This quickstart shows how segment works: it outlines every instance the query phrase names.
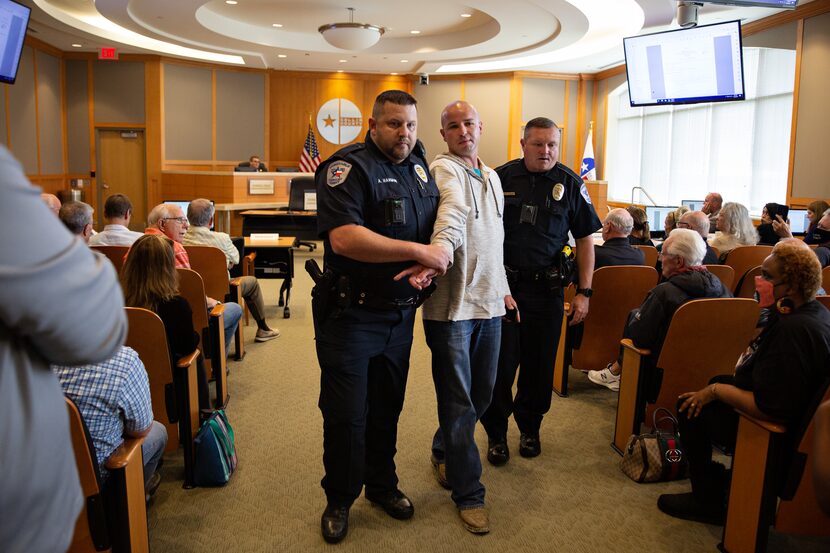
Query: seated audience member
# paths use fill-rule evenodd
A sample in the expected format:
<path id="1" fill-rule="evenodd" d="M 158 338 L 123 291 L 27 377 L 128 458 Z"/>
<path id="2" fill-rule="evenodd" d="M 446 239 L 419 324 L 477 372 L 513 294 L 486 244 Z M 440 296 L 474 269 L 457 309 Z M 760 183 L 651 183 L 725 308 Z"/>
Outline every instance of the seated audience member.
<path id="1" fill-rule="evenodd" d="M 708 216 L 710 223 L 710 232 L 715 232 L 722 229 L 718 226 L 718 217 L 723 205 L 723 201 L 722 197 L 719 193 L 711 192 L 705 197 L 703 206 L 700 210 Z"/>
<path id="2" fill-rule="evenodd" d="M 816 258 L 807 249 L 791 243 L 778 244 L 762 265 L 762 274 L 756 285 L 762 307 L 771 308 L 771 318 L 739 360 L 733 375 L 715 377 L 703 390 L 681 394 L 678 403 L 678 416 L 684 448 L 689 464 L 692 493 L 664 494 L 658 500 L 659 509 L 672 517 L 723 525 L 729 477 L 724 466 L 712 460 L 712 443 L 718 443 L 733 451 L 737 432 L 738 409 L 756 418 L 783 424 L 791 431 L 797 429 L 813 396 L 830 374 L 830 312 L 814 299 L 821 282 L 821 270 Z M 772 462 L 785 467 L 797 443 L 791 448 Z"/>
<path id="3" fill-rule="evenodd" d="M 142 234 L 128 228 L 132 215 L 132 204 L 128 197 L 122 194 L 113 194 L 107 198 L 104 208 L 104 217 L 107 223 L 103 230 L 89 240 L 89 245 L 131 246 Z"/>
<path id="4" fill-rule="evenodd" d="M 626 209 L 633 219 L 633 228 L 628 237 L 630 245 L 644 245 L 655 246 L 650 237 L 650 230 L 648 218 L 646 212 L 641 208 L 634 206 L 629 206 Z"/>
<path id="5" fill-rule="evenodd" d="M 243 162 L 239 163 L 238 167 L 250 167 L 254 168 L 258 172 L 267 172 L 267 168 L 265 164 L 261 162 L 260 158 L 256 155 L 251 155 L 248 162 Z"/>
<path id="6" fill-rule="evenodd" d="M 121 443 L 125 437 L 144 437 L 142 448 L 145 490 L 148 497 L 156 491 L 161 480 L 157 468 L 167 442 L 167 431 L 163 424 L 153 420 L 153 416 L 148 377 L 143 364 L 135 351 L 123 345 L 115 356 L 101 363 L 76 366 L 51 365 L 58 378 L 65 394 L 76 403 L 90 432 L 102 480 L 107 479 L 108 473 L 104 465 L 106 460 Z"/>
<path id="7" fill-rule="evenodd" d="M 47 193 L 42 193 L 40 196 L 42 201 L 46 204 L 49 209 L 57 216 L 61 207 L 61 203 L 57 196 L 53 194 Z"/>
<path id="8" fill-rule="evenodd" d="M 179 206 L 173 205 L 160 204 L 153 208 L 148 216 L 148 226 L 145 230 L 145 234 L 165 236 L 171 240 L 175 255 L 175 268 L 191 268 L 189 258 L 185 249 L 181 243 L 188 227 L 188 221 Z M 228 301 L 225 305 L 224 317 L 226 353 L 228 352 L 242 314 L 242 308 L 236 303 Z M 207 296 L 206 301 L 208 310 L 212 309 L 219 301 Z M 130 250 L 124 260 L 128 260 L 132 250 Z"/>
<path id="9" fill-rule="evenodd" d="M 645 261 L 645 253 L 629 244 L 628 237 L 632 230 L 634 222 L 629 212 L 621 208 L 617 208 L 610 211 L 605 218 L 602 228 L 602 236 L 604 243 L 600 245 L 595 245 L 595 270 L 605 266 L 626 265 L 643 265 Z"/>
<path id="10" fill-rule="evenodd" d="M 667 214 L 664 220 L 664 238 L 669 236 L 672 230 L 677 229 L 677 223 L 682 215 L 690 211 L 688 207 L 684 206 L 681 206 Z M 658 252 L 662 250 L 662 243 L 655 245 Z"/>
<path id="11" fill-rule="evenodd" d="M 812 234 L 813 244 L 818 246 L 813 251 L 821 264 L 822 268 L 827 267 L 830 263 L 830 208 L 823 213 Z M 788 223 L 779 217 L 778 220 L 773 222 L 773 227 L 778 235 L 784 238 L 792 238 L 793 236 Z"/>
<path id="12" fill-rule="evenodd" d="M 818 407 L 815 417 L 815 431 L 813 448 L 814 452 L 812 463 L 815 493 L 820 506 L 825 515 L 830 516 L 830 401 L 826 401 Z"/>
<path id="13" fill-rule="evenodd" d="M 813 235 L 817 227 L 819 219 L 830 209 L 830 205 L 825 200 L 817 200 L 810 203 L 807 208 L 807 215 L 809 223 L 804 239 L 807 244 L 817 244 Z"/>
<path id="14" fill-rule="evenodd" d="M 718 255 L 715 251 L 707 242 L 709 230 L 709 218 L 701 211 L 690 211 L 682 214 L 677 223 L 678 228 L 683 228 L 690 229 L 698 233 L 706 246 L 706 253 L 703 259 L 703 265 L 718 263 Z"/>
<path id="15" fill-rule="evenodd" d="M 700 264 L 706 251 L 698 234 L 692 230 L 679 228 L 674 230 L 664 244 L 663 250 L 660 255 L 662 262 L 662 275 L 666 280 L 650 291 L 640 307 L 632 311 L 623 333 L 623 338 L 630 338 L 636 347 L 651 350 L 653 359 L 658 359 L 673 314 L 682 305 L 691 300 L 706 298 L 730 297 L 732 295 L 722 285 L 721 281 Z M 604 369 L 588 371 L 588 378 L 594 383 L 605 386 L 615 391 L 619 391 L 622 357 Z"/>
<path id="16" fill-rule="evenodd" d="M 228 270 L 239 263 L 239 252 L 231 240 L 228 234 L 221 232 L 215 232 L 210 230 L 214 220 L 214 207 L 208 199 L 196 199 L 189 204 L 187 216 L 190 225 L 183 239 L 183 244 L 212 246 L 221 250 L 225 255 Z M 265 309 L 263 297 L 258 280 L 252 276 L 243 276 L 240 280 L 240 293 L 245 300 L 258 327 L 255 340 L 259 342 L 267 341 L 277 337 L 281 334 L 278 329 L 270 329 L 265 319 Z"/>
<path id="17" fill-rule="evenodd" d="M 70 201 L 61 206 L 58 213 L 59 218 L 71 233 L 80 237 L 85 243 L 89 243 L 92 234 L 93 216 L 94 211 L 92 207 L 84 202 L 76 201 Z"/>
<path id="18" fill-rule="evenodd" d="M 772 224 L 780 210 L 779 204 L 773 202 L 765 204 L 762 211 L 761 222 L 756 229 L 759 237 L 758 244 L 765 245 L 774 245 L 779 241 L 780 237 L 775 231 Z"/>
<path id="19" fill-rule="evenodd" d="M 121 273 L 121 282 L 124 293 L 126 306 L 143 308 L 155 312 L 164 323 L 171 360 L 173 366 L 183 357 L 192 353 L 199 343 L 199 336 L 194 329 L 192 319 L 192 311 L 187 300 L 180 295 L 178 285 L 179 280 L 174 261 L 172 242 L 164 236 L 146 235 L 136 241 L 132 246 Z M 209 390 L 204 367 L 200 360 L 198 367 L 199 402 L 202 408 L 210 408 Z"/>
<path id="20" fill-rule="evenodd" d="M 731 251 L 739 246 L 756 245 L 758 241 L 758 235 L 747 210 L 741 203 L 727 202 L 718 214 L 718 231 L 711 242 L 711 246 L 719 251 L 719 261 L 723 263 Z"/>

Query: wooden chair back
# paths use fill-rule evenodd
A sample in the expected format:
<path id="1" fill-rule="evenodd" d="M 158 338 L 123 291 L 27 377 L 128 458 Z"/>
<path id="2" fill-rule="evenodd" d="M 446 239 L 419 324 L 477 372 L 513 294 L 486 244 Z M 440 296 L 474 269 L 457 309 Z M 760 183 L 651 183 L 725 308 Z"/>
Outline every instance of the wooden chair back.
<path id="1" fill-rule="evenodd" d="M 124 263 L 124 259 L 129 249 L 129 246 L 117 246 L 98 245 L 89 247 L 93 250 L 102 253 L 112 262 L 116 270 L 116 272 L 120 274 L 121 269 Z"/>
<path id="2" fill-rule="evenodd" d="M 761 265 L 758 265 L 747 271 L 735 293 L 735 297 L 754 299 L 755 287 L 755 277 L 761 275 Z"/>
<path id="3" fill-rule="evenodd" d="M 724 288 L 728 290 L 733 290 L 734 276 L 734 270 L 731 266 L 725 265 L 712 264 L 708 265 L 705 265 L 706 269 L 713 274 L 721 281 Z"/>
<path id="4" fill-rule="evenodd" d="M 179 441 L 174 390 L 174 377 L 164 324 L 157 314 L 147 309 L 128 307 L 125 309 L 128 321 L 128 334 L 125 344 L 137 352 L 147 372 L 149 381 L 153 412 L 156 419 L 166 427 L 168 438 L 165 452 L 176 451 Z"/>
<path id="5" fill-rule="evenodd" d="M 223 251 L 217 247 L 200 245 L 185 245 L 190 261 L 191 269 L 197 272 L 202 278 L 206 295 L 222 302 L 230 292 L 229 283 L 229 277 L 226 257 Z"/>
<path id="6" fill-rule="evenodd" d="M 679 394 L 700 389 L 706 386 L 712 377 L 733 372 L 741 353 L 745 351 L 754 333 L 760 310 L 758 303 L 754 300 L 741 298 L 718 298 L 693 300 L 681 306 L 673 316 L 656 366 L 663 371 L 662 383 L 656 403 L 647 407 L 645 421 L 651 421 L 653 411 L 661 406 L 674 412 Z"/>
<path id="7" fill-rule="evenodd" d="M 632 310 L 641 305 L 647 294 L 657 284 L 658 278 L 656 270 L 650 266 L 608 266 L 596 270 L 593 276 L 592 287 L 594 291 L 591 301 L 591 308 L 584 322 L 582 339 L 579 349 L 573 349 L 571 364 L 576 369 L 584 370 L 602 368 L 619 356 L 619 343 L 629 314 Z"/>
<path id="8" fill-rule="evenodd" d="M 645 256 L 644 264 L 649 267 L 656 267 L 658 259 L 658 252 L 656 247 L 648 245 L 634 245 L 634 247 L 639 249 L 644 252 Z"/>
<path id="9" fill-rule="evenodd" d="M 203 280 L 199 273 L 191 269 L 177 268 L 179 276 L 179 285 L 180 295 L 187 300 L 191 308 L 194 328 L 200 337 L 199 349 L 203 352 L 207 371 L 216 381 L 216 394 L 217 406 L 224 406 L 227 402 L 227 379 L 225 347 L 223 305 L 217 305 L 209 314 L 206 305 L 206 296 Z"/>
<path id="10" fill-rule="evenodd" d="M 822 288 L 830 295 L 830 265 L 822 269 Z"/>
<path id="11" fill-rule="evenodd" d="M 733 292 L 735 292 L 745 274 L 751 269 L 756 266 L 761 265 L 765 258 L 771 254 L 772 250 L 772 246 L 762 245 L 754 245 L 750 246 L 739 246 L 732 250 L 727 256 L 725 264 L 734 268 L 734 285 Z"/>

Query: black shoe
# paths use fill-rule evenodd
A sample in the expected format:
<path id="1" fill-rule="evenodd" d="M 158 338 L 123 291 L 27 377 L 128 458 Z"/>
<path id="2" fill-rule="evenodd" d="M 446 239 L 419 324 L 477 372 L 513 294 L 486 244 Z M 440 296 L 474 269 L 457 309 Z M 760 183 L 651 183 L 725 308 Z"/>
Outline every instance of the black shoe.
<path id="1" fill-rule="evenodd" d="M 659 496 L 657 505 L 662 512 L 676 518 L 693 521 L 722 526 L 725 522 L 726 514 L 724 506 L 719 503 L 707 504 L 702 503 L 695 499 L 692 492 L 680 494 L 664 494 Z"/>
<path id="2" fill-rule="evenodd" d="M 145 502 L 149 503 L 153 496 L 156 492 L 161 482 L 161 478 L 160 473 L 156 470 L 151 476 L 147 483 L 145 483 Z"/>
<path id="3" fill-rule="evenodd" d="M 521 433 L 520 440 L 520 446 L 519 450 L 521 457 L 530 458 L 540 455 L 541 451 L 541 446 L 538 433 L 534 434 L 526 433 Z"/>
<path id="4" fill-rule="evenodd" d="M 490 463 L 495 466 L 503 466 L 508 462 L 510 455 L 509 449 L 505 438 L 500 438 L 502 439 L 488 441 L 488 449 L 487 458 Z"/>
<path id="5" fill-rule="evenodd" d="M 372 493 L 366 492 L 366 498 L 375 505 L 382 507 L 387 514 L 392 517 L 399 520 L 405 520 L 411 518 L 414 513 L 414 507 L 410 499 L 398 489 L 395 489 L 390 491 L 378 493 Z"/>
<path id="6" fill-rule="evenodd" d="M 329 543 L 338 543 L 345 537 L 348 531 L 348 527 L 349 507 L 339 507 L 328 504 L 321 517 L 321 529 L 324 540 Z"/>

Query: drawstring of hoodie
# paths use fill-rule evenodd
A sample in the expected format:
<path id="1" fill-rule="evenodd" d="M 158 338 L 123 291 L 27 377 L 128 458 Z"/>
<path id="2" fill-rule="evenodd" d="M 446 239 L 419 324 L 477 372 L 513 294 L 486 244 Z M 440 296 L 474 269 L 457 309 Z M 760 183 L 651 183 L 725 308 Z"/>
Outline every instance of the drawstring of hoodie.
<path id="1" fill-rule="evenodd" d="M 472 181 L 468 179 L 468 185 L 470 189 L 471 195 L 473 199 L 475 214 L 475 218 L 478 219 L 479 217 L 479 210 L 476 196 L 475 191 L 472 185 Z M 501 219 L 502 215 L 493 186 L 489 186 L 496 207 L 497 217 Z M 486 189 L 489 184 L 489 179 L 485 182 L 482 175 L 482 181 Z"/>

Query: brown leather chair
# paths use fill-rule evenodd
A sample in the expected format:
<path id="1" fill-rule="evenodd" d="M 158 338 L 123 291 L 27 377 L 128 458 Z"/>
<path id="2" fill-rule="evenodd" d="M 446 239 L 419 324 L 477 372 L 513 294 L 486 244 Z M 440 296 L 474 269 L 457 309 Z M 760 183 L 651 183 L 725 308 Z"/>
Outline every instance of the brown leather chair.
<path id="1" fill-rule="evenodd" d="M 737 293 L 738 289 L 741 285 L 744 275 L 752 268 L 762 264 L 765 258 L 772 253 L 772 246 L 760 245 L 755 245 L 751 246 L 739 246 L 729 252 L 726 258 L 725 264 L 733 267 L 735 276 L 733 292 Z"/>
<path id="2" fill-rule="evenodd" d="M 774 489 L 774 469 L 771 462 L 785 445 L 784 435 L 787 429 L 782 425 L 759 420 L 741 412 L 734 456 L 726 522 L 724 526 L 721 550 L 730 553 L 753 553 L 765 551 L 769 527 L 771 523 L 779 533 L 812 536 L 830 536 L 830 518 L 821 511 L 815 495 L 811 457 L 813 451 L 814 417 L 819 404 L 830 399 L 830 387 L 818 391 L 810 405 L 805 420 L 794 436 L 799 443 L 798 450 L 792 459 L 787 474 L 788 484 L 781 490 Z"/>
<path id="3" fill-rule="evenodd" d="M 719 278 L 722 283 L 724 288 L 729 290 L 733 290 L 734 274 L 734 270 L 731 266 L 714 264 L 708 264 L 710 265 L 705 265 L 706 269 Z"/>
<path id="4" fill-rule="evenodd" d="M 658 252 L 656 247 L 648 245 L 634 245 L 634 247 L 639 249 L 644 252 L 645 256 L 644 265 L 651 267 L 656 267 L 658 259 Z"/>
<path id="5" fill-rule="evenodd" d="M 112 262 L 116 270 L 120 275 L 120 271 L 124 263 L 125 256 L 129 250 L 129 246 L 117 246 L 98 245 L 89 247 L 93 250 L 102 253 Z"/>
<path id="6" fill-rule="evenodd" d="M 206 295 L 220 301 L 225 301 L 226 296 L 230 296 L 231 300 L 241 305 L 247 315 L 247 308 L 245 302 L 241 301 L 241 295 L 239 290 L 240 278 L 229 279 L 226 256 L 222 250 L 213 246 L 185 245 L 190 261 L 191 269 L 197 272 L 203 279 Z M 244 356 L 244 330 L 243 325 L 239 324 L 234 338 L 235 352 L 235 360 L 241 360 Z"/>
<path id="7" fill-rule="evenodd" d="M 125 344 L 137 352 L 148 374 L 153 411 L 157 420 L 166 426 L 168 434 L 166 452 L 175 451 L 181 441 L 184 451 L 185 479 L 185 487 L 192 487 L 193 455 L 193 440 L 200 424 L 196 364 L 200 353 L 198 349 L 181 359 L 174 368 L 171 362 L 164 324 L 157 314 L 146 309 L 125 307 L 128 323 L 128 334 Z"/>
<path id="8" fill-rule="evenodd" d="M 674 412 L 679 393 L 701 389 L 716 375 L 732 373 L 740 355 L 747 347 L 754 333 L 760 310 L 758 303 L 753 300 L 740 298 L 694 299 L 678 308 L 671 320 L 664 343 L 654 370 L 650 350 L 636 348 L 630 339 L 621 340 L 624 350 L 613 446 L 620 454 L 631 434 L 639 434 L 641 422 L 651 419 L 651 413 L 661 406 Z M 647 405 L 648 386 L 652 370 L 662 373 L 662 381 L 655 402 Z"/>
<path id="9" fill-rule="evenodd" d="M 761 275 L 762 270 L 761 265 L 757 265 L 746 272 L 740 285 L 735 294 L 735 297 L 746 298 L 754 298 L 755 288 L 755 277 Z"/>
<path id="10" fill-rule="evenodd" d="M 105 499 L 100 483 L 94 447 L 80 411 L 71 399 L 65 397 L 69 418 L 70 432 L 79 476 L 85 501 L 77 520 L 72 541 L 68 551 L 72 553 L 82 553 L 102 551 L 141 553 L 149 552 L 149 542 L 145 498 L 142 450 L 143 438 L 128 438 L 107 458 L 106 467 L 109 472 L 108 492 Z"/>
<path id="11" fill-rule="evenodd" d="M 653 267 L 643 266 L 608 266 L 596 270 L 593 275 L 592 286 L 594 291 L 589 312 L 580 330 L 565 326 L 566 331 L 559 340 L 566 343 L 566 351 L 562 362 L 557 362 L 554 371 L 554 391 L 561 396 L 567 396 L 569 365 L 579 370 L 600 369 L 617 358 L 619 353 L 619 342 L 630 311 L 641 305 L 647 294 L 657 283 L 659 277 Z M 570 347 L 574 335 L 581 333 L 581 338 L 578 347 Z"/>
<path id="12" fill-rule="evenodd" d="M 822 288 L 828 293 L 830 293 L 830 266 L 828 266 L 823 268 L 822 273 Z"/>
<path id="13" fill-rule="evenodd" d="M 195 271 L 191 269 L 178 268 L 180 293 L 188 302 L 192 311 L 194 329 L 200 336 L 199 349 L 203 352 L 206 366 L 216 383 L 214 407 L 221 409 L 226 408 L 229 398 L 227 376 L 224 325 L 224 305 L 218 304 L 209 313 L 206 304 L 206 295 L 202 277 Z"/>
<path id="14" fill-rule="evenodd" d="M 830 295 L 824 295 L 822 296 L 817 296 L 816 299 L 821 303 L 828 309 L 830 310 Z"/>

